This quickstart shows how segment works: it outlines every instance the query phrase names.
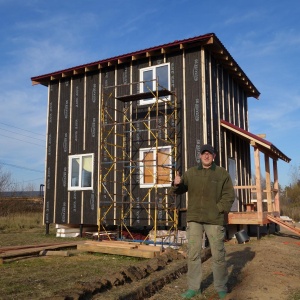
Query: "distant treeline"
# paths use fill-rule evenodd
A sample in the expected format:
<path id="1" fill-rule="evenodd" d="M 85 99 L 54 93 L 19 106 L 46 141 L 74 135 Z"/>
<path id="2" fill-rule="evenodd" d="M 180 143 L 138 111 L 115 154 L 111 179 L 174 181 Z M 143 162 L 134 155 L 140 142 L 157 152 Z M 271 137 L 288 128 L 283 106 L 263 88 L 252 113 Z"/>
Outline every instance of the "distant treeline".
<path id="1" fill-rule="evenodd" d="M 42 214 L 43 210 L 43 198 L 38 196 L 32 197 L 1 197 L 0 195 L 0 217 L 5 217 L 9 215 L 17 214 L 32 213 L 38 212 Z"/>

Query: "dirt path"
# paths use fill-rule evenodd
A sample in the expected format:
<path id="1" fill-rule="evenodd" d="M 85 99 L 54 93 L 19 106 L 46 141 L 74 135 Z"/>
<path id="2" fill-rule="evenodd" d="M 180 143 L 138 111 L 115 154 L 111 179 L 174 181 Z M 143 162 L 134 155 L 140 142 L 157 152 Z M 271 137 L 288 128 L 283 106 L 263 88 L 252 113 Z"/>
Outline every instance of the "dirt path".
<path id="1" fill-rule="evenodd" d="M 252 239 L 249 243 L 241 244 L 226 243 L 227 259 L 229 267 L 229 286 L 230 292 L 226 300 L 237 300 L 275 300 L 300 299 L 300 237 L 294 235 L 287 231 L 283 230 L 277 236 L 273 235 L 265 237 L 260 240 Z M 166 285 L 150 299 L 154 300 L 173 299 L 171 300 L 181 299 L 180 294 L 186 290 L 186 275 L 184 274 L 171 283 Z M 213 288 L 211 268 L 211 258 L 203 264 L 204 271 L 203 282 L 203 294 L 192 299 L 218 299 Z"/>

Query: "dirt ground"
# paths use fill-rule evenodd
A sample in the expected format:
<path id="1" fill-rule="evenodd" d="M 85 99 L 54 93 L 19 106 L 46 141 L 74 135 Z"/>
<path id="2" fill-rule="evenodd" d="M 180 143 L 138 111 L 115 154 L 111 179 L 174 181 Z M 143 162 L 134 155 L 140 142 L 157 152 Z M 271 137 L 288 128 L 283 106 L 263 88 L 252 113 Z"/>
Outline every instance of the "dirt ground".
<path id="1" fill-rule="evenodd" d="M 120 273 L 121 269 L 125 268 L 125 262 L 120 261 L 113 266 L 112 262 L 117 259 L 108 255 L 104 256 L 78 254 L 67 259 L 59 256 L 29 258 L 10 264 L 3 264 L 0 274 L 0 284 L 7 277 L 11 286 L 14 290 L 22 287 L 21 283 L 29 283 L 28 288 L 35 292 L 34 296 L 17 297 L 16 291 L 8 294 L 0 293 L 0 299 L 44 299 L 55 300 L 71 299 L 140 300 L 144 299 L 157 300 L 177 300 L 182 299 L 180 295 L 187 289 L 186 280 L 186 259 L 175 260 L 169 263 L 161 270 L 156 271 L 141 280 L 137 280 L 113 287 L 105 291 L 99 290 L 91 296 L 86 297 L 76 292 L 79 288 L 82 293 L 81 281 L 90 286 L 94 284 L 99 289 L 98 278 L 107 279 L 115 278 L 112 274 Z M 300 237 L 282 228 L 279 233 L 263 237 L 259 240 L 251 237 L 250 241 L 244 244 L 234 243 L 234 239 L 225 243 L 229 273 L 229 292 L 227 300 L 300 300 Z M 203 263 L 203 294 L 192 298 L 196 300 L 211 300 L 218 299 L 214 289 L 211 268 L 211 260 L 210 258 Z M 135 262 L 128 260 L 126 266 L 132 266 L 132 264 L 149 264 L 146 261 Z M 22 266 L 27 270 L 25 277 L 20 272 L 20 276 L 15 275 Z M 35 242 L 43 243 L 47 238 L 43 235 L 43 239 Z M 62 287 L 58 287 L 58 281 L 65 282 Z M 49 298 L 45 297 L 45 293 L 51 295 Z M 45 278 L 45 270 L 48 270 L 47 276 Z M 18 245 L 26 242 L 19 241 Z M 24 291 L 23 295 L 30 295 Z M 15 234 L 13 240 L 17 239 Z M 40 272 L 34 271 L 38 268 Z"/>
<path id="2" fill-rule="evenodd" d="M 244 244 L 238 244 L 230 242 L 226 243 L 227 260 L 229 269 L 229 293 L 226 299 L 235 300 L 283 300 L 300 299 L 300 236 L 293 235 L 290 231 L 282 229 L 280 233 L 264 237 L 260 240 L 253 238 L 248 242 Z M 184 273 L 180 278 L 166 285 L 158 292 L 149 299 L 153 300 L 172 299 L 181 299 L 180 294 L 186 290 L 186 276 Z M 218 299 L 213 287 L 211 268 L 211 259 L 208 259 L 203 265 L 204 272 L 203 281 L 203 294 L 192 299 Z"/>

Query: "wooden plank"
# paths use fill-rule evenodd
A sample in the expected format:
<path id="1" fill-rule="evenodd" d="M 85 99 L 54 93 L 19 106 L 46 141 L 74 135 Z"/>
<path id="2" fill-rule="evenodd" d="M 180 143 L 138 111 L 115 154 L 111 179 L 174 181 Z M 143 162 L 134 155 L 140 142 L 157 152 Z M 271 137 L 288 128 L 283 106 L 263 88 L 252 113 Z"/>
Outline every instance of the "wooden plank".
<path id="1" fill-rule="evenodd" d="M 58 251 L 48 250 L 44 250 L 39 253 L 40 256 L 56 256 L 69 257 L 70 255 L 71 254 L 67 251 Z"/>
<path id="2" fill-rule="evenodd" d="M 93 247 L 95 247 L 95 249 L 104 248 L 112 248 L 129 249 L 137 249 L 137 245 L 130 245 L 126 244 L 122 245 L 113 245 L 104 243 L 94 244 L 89 243 L 86 243 L 82 245 L 87 245 Z M 77 248 L 78 250 L 78 247 Z"/>
<path id="3" fill-rule="evenodd" d="M 96 250 L 104 247 L 110 248 L 109 247 L 113 248 L 117 247 L 123 249 L 136 249 L 143 250 L 151 252 L 156 252 L 160 253 L 161 252 L 161 248 L 157 246 L 153 246 L 142 244 L 133 243 L 129 242 L 120 242 L 110 241 L 90 242 L 88 241 L 83 244 L 86 245 L 94 246 Z"/>
<path id="4" fill-rule="evenodd" d="M 109 240 L 105 240 L 103 241 L 87 241 L 83 244 L 95 245 L 96 246 L 101 246 L 105 245 L 115 247 L 123 247 L 125 248 L 129 246 L 131 247 L 133 246 L 141 250 L 144 250 L 156 252 L 161 252 L 161 247 L 152 245 L 154 246 L 144 244 L 140 244 L 135 242 L 114 241 Z"/>
<path id="5" fill-rule="evenodd" d="M 157 252 L 144 250 L 145 249 L 139 249 L 135 247 L 131 248 L 132 247 L 116 247 L 107 245 L 101 246 L 97 246 L 89 244 L 85 243 L 87 244 L 82 244 L 78 245 L 77 250 L 81 251 L 92 252 L 102 253 L 109 254 L 120 255 L 136 257 L 147 258 L 153 258 L 157 256 Z"/>
<path id="6" fill-rule="evenodd" d="M 78 246 L 78 242 L 74 242 L 70 243 L 59 244 L 48 246 L 44 246 L 36 245 L 30 248 L 25 248 L 13 250 L 9 250 L 2 253 L 0 253 L 0 258 L 1 258 L 5 259 L 18 257 L 25 256 L 39 255 L 40 252 L 46 250 L 51 250 L 67 248 L 74 248 Z"/>
<path id="7" fill-rule="evenodd" d="M 271 221 L 279 225 L 284 227 L 289 230 L 298 235 L 300 235 L 300 230 L 297 228 L 291 226 L 285 222 L 280 219 L 279 217 L 275 217 L 271 215 L 268 215 L 267 218 Z"/>

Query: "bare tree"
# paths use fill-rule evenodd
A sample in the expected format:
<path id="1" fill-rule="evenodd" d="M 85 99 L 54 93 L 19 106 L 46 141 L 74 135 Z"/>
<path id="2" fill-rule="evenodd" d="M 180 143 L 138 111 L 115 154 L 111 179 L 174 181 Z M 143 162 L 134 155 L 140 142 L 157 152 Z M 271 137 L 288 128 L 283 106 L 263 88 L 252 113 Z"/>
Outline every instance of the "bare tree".
<path id="1" fill-rule="evenodd" d="M 4 170 L 2 165 L 0 163 L 0 194 L 5 191 L 9 191 L 11 187 L 12 183 L 11 174 L 9 171 L 6 171 Z"/>

